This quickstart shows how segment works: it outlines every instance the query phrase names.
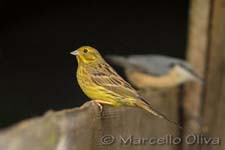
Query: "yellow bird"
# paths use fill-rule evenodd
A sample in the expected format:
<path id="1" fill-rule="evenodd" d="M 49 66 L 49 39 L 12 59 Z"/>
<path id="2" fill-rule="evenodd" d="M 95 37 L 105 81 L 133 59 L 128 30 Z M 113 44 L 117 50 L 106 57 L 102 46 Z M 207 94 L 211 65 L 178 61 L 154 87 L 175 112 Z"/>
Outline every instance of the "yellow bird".
<path id="1" fill-rule="evenodd" d="M 117 73 L 102 57 L 98 51 L 94 48 L 89 46 L 83 46 L 78 49 L 70 53 L 76 56 L 78 62 L 77 77 L 78 83 L 85 94 L 95 102 L 102 108 L 101 104 L 107 104 L 113 106 L 129 106 L 138 107 L 143 109 L 147 111 L 160 118 L 162 118 L 172 123 L 177 124 L 169 119 L 162 114 L 153 109 L 151 105 L 127 82 L 119 75 Z"/>

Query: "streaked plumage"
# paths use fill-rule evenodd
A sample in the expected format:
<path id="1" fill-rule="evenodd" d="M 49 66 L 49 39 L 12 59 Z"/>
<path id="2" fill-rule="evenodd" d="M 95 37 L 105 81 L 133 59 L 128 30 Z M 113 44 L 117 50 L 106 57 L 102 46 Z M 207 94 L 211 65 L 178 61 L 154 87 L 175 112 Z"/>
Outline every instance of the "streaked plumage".
<path id="1" fill-rule="evenodd" d="M 171 122 L 172 122 L 163 115 L 153 109 L 150 105 L 132 86 L 116 73 L 116 72 L 101 56 L 99 52 L 95 49 L 89 46 L 84 46 L 70 53 L 76 56 L 78 62 L 77 79 L 79 84 L 81 88 L 86 95 L 93 100 L 97 100 L 97 102 L 104 104 L 108 104 L 114 106 L 136 106 L 148 111 L 149 112 L 158 117 L 163 118 Z"/>

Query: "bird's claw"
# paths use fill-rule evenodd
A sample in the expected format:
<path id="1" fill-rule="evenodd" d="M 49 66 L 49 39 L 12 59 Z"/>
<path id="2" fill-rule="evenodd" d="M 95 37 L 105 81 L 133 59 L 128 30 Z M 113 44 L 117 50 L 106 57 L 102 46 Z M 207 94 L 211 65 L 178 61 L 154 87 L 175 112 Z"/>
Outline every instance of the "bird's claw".
<path id="1" fill-rule="evenodd" d="M 101 103 L 100 103 L 96 100 L 92 100 L 92 102 L 98 106 L 100 110 L 100 113 L 101 115 L 103 111 L 103 107 Z"/>

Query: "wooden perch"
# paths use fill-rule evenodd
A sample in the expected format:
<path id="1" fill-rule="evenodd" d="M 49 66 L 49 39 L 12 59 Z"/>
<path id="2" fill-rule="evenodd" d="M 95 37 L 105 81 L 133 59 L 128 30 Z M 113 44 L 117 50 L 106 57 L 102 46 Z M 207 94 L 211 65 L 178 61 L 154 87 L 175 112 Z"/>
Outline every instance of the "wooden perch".
<path id="1" fill-rule="evenodd" d="M 127 138 L 132 135 L 135 138 L 141 138 L 162 137 L 169 134 L 175 136 L 177 128 L 167 122 L 148 113 L 138 108 L 128 107 L 115 107 L 105 106 L 101 115 L 98 106 L 91 102 L 87 102 L 82 107 L 55 112 L 51 111 L 47 112 L 44 116 L 31 119 L 22 122 L 0 132 L 0 149 L 3 150 L 86 150 L 105 149 L 109 150 L 126 149 L 135 149 L 149 150 L 149 148 L 154 149 L 174 149 L 175 145 L 168 145 L 166 144 L 162 145 L 138 144 L 122 144 L 119 137 Z M 158 128 L 151 128 L 152 123 L 159 124 Z M 110 138 L 115 140 L 110 144 Z M 105 136 L 109 136 L 109 138 L 104 139 Z"/>

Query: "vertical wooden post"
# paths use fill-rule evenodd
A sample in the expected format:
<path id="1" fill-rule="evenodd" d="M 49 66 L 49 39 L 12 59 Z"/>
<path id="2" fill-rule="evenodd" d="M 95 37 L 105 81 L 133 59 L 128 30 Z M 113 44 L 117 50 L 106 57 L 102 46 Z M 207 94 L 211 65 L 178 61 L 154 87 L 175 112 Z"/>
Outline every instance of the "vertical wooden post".
<path id="1" fill-rule="evenodd" d="M 209 0 L 191 0 L 190 8 L 189 13 L 189 29 L 187 51 L 187 59 L 201 76 L 204 77 L 206 66 L 207 48 L 208 50 L 209 35 L 208 37 L 209 31 L 210 17 L 211 1 Z M 189 83 L 184 88 L 183 104 L 184 112 L 184 127 L 183 138 L 190 134 L 199 134 L 201 125 L 201 112 L 202 98 L 203 86 L 193 83 Z M 184 141 L 183 146 L 183 150 L 195 149 L 199 149 L 199 145 L 187 145 Z"/>
<path id="2" fill-rule="evenodd" d="M 225 0 L 192 0 L 191 2 L 189 24 L 189 34 L 188 41 L 187 58 L 190 62 L 197 70 L 199 73 L 205 77 L 206 81 L 203 88 L 198 85 L 188 85 L 185 87 L 184 102 L 184 136 L 191 133 L 195 133 L 197 134 L 202 133 L 209 138 L 220 138 L 221 142 L 225 140 L 225 128 L 224 130 L 225 122 L 224 120 L 225 116 L 225 110 L 224 112 L 225 104 Z M 191 145 L 183 144 L 183 150 L 190 149 L 208 149 L 210 146 L 210 149 L 224 149 L 225 147 L 224 141 L 220 143 L 222 144 L 217 146 L 209 145 Z"/>
<path id="3" fill-rule="evenodd" d="M 225 98 L 225 0 L 214 0 L 212 4 L 212 13 L 211 30 L 209 35 L 210 37 L 208 62 L 208 68 L 206 72 L 207 82 L 206 86 L 204 103 L 203 108 L 203 120 L 204 124 L 203 128 L 205 133 L 208 137 L 220 137 L 221 141 L 221 145 L 217 147 L 213 146 L 212 149 L 225 149 L 225 142 L 224 144 L 225 136 Z"/>

